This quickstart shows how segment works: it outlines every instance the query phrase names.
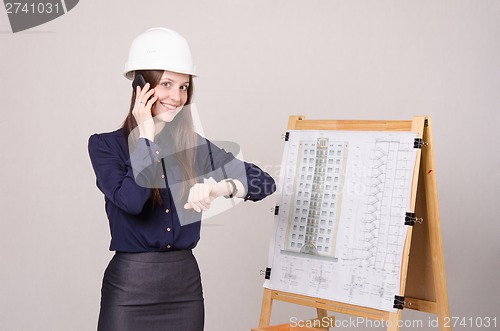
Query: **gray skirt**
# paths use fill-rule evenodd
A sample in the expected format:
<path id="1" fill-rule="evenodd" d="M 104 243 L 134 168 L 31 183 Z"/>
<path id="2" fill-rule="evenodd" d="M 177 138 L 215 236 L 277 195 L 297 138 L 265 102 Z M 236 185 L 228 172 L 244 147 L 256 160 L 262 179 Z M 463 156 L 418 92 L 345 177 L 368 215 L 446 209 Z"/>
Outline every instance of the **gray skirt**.
<path id="1" fill-rule="evenodd" d="M 98 331 L 202 331 L 204 326 L 204 306 L 200 272 L 195 258 L 190 250 L 183 251 L 134 253 L 115 253 L 107 268 L 104 275 L 101 293 L 101 306 L 98 324 Z"/>

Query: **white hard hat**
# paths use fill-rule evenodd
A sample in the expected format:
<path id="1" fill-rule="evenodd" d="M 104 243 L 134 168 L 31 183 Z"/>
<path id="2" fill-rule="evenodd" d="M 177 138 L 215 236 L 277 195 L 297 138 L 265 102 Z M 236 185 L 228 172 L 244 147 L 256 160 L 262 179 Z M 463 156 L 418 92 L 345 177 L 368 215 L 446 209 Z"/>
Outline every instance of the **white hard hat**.
<path id="1" fill-rule="evenodd" d="M 185 38 L 175 31 L 165 28 L 151 28 L 135 38 L 130 48 L 128 60 L 125 65 L 124 74 L 128 79 L 134 79 L 134 70 L 166 70 L 195 76 L 195 67 L 189 47 Z"/>

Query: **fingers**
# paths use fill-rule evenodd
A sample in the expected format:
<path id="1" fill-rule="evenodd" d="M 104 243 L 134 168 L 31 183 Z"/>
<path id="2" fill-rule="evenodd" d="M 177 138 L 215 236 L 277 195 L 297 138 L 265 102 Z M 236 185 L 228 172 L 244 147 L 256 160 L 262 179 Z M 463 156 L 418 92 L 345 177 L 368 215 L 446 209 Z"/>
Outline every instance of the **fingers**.
<path id="1" fill-rule="evenodd" d="M 157 99 L 157 96 L 154 96 L 150 99 L 149 99 L 145 105 L 145 108 L 150 109 L 151 109 L 152 106 Z M 154 93 L 154 90 L 151 91 Z"/>
<path id="2" fill-rule="evenodd" d="M 212 189 L 212 185 L 199 183 L 193 186 L 190 190 L 187 202 L 184 206 L 185 209 L 192 209 L 198 212 L 206 211 L 210 208 L 213 198 L 210 194 Z"/>
<path id="3" fill-rule="evenodd" d="M 146 84 L 142 90 L 139 85 L 137 87 L 136 91 L 135 106 L 138 107 L 142 106 L 146 107 L 146 106 L 150 100 L 147 100 L 155 93 L 155 89 L 149 89 L 150 85 L 151 84 L 147 83 Z M 153 102 L 149 104 L 151 105 L 155 102 Z"/>
<path id="4" fill-rule="evenodd" d="M 137 86 L 136 93 L 135 103 L 134 108 L 132 112 L 138 123 L 142 122 L 145 120 L 151 119 L 152 115 L 151 114 L 151 108 L 154 103 L 158 99 L 154 96 L 155 90 L 153 89 L 149 89 L 149 83 L 147 83 L 142 90 L 139 86 Z"/>
<path id="5" fill-rule="evenodd" d="M 147 83 L 142 90 L 138 85 L 136 91 L 136 95 L 134 107 L 132 113 L 137 123 L 139 131 L 139 136 L 144 137 L 150 140 L 154 140 L 155 131 L 155 127 L 151 110 L 152 106 L 157 99 L 158 98 L 152 95 L 155 93 L 155 89 L 149 89 L 149 83 Z M 152 98 L 148 100 L 151 96 Z"/>

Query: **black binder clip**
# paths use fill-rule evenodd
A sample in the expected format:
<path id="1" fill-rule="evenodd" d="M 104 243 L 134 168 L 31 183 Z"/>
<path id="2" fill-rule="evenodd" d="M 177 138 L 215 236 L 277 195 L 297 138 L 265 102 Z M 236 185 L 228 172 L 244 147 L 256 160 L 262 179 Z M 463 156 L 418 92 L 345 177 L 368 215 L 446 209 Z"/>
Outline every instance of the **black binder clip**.
<path id="1" fill-rule="evenodd" d="M 279 206 L 275 206 L 275 207 L 271 209 L 271 212 L 273 212 L 275 216 L 279 215 Z"/>
<path id="2" fill-rule="evenodd" d="M 427 143 L 424 142 L 422 138 L 416 138 L 415 137 L 414 142 L 413 148 L 420 149 L 424 146 L 427 146 Z"/>
<path id="3" fill-rule="evenodd" d="M 402 296 L 395 295 L 394 303 L 393 308 L 398 309 L 403 309 L 406 303 L 404 300 L 405 298 L 406 297 Z"/>
<path id="4" fill-rule="evenodd" d="M 289 132 L 287 131 L 286 133 L 281 135 L 281 138 L 285 140 L 286 141 L 290 140 L 289 139 Z"/>
<path id="5" fill-rule="evenodd" d="M 271 268 L 266 268 L 265 272 L 264 270 L 260 270 L 260 274 L 261 276 L 265 276 L 265 280 L 266 279 L 270 280 Z"/>
<path id="6" fill-rule="evenodd" d="M 417 218 L 415 213 L 410 212 L 406 212 L 405 219 L 405 225 L 414 226 L 416 222 L 417 223 L 422 224 L 423 220 L 422 218 Z"/>
<path id="7" fill-rule="evenodd" d="M 407 212 L 405 218 L 405 225 L 413 226 L 414 225 L 416 220 L 416 216 L 415 213 Z"/>

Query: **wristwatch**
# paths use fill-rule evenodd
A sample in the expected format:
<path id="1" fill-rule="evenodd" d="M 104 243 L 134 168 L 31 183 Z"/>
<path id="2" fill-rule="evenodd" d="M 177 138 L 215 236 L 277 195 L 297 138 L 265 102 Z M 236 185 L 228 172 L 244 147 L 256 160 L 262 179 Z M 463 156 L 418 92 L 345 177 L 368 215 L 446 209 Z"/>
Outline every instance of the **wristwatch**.
<path id="1" fill-rule="evenodd" d="M 231 184 L 233 189 L 231 193 L 228 195 L 223 196 L 227 199 L 235 197 L 237 195 L 238 191 L 237 187 L 233 180 L 233 179 L 229 179 L 231 178 L 225 180 L 226 182 Z"/>

